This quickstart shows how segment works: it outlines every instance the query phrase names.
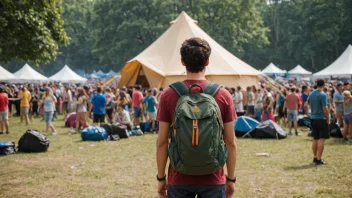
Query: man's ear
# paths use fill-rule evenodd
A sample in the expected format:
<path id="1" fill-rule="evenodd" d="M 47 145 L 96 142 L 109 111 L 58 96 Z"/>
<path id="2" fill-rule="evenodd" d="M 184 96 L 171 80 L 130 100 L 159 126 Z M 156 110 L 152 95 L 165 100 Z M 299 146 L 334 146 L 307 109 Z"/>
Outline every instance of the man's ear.
<path id="1" fill-rule="evenodd" d="M 183 60 L 182 59 L 181 57 L 181 62 L 183 66 L 186 66 Z"/>
<path id="2" fill-rule="evenodd" d="M 209 58 L 208 58 L 205 64 L 205 66 L 208 66 L 209 64 Z"/>

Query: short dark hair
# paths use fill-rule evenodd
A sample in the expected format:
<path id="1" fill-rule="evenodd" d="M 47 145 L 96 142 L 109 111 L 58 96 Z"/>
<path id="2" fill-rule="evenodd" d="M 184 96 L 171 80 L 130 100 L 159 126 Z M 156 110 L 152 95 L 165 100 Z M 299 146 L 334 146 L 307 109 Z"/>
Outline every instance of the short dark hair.
<path id="1" fill-rule="evenodd" d="M 302 92 L 306 91 L 307 90 L 307 86 L 302 86 Z"/>
<path id="2" fill-rule="evenodd" d="M 316 86 L 315 84 L 313 88 L 314 90 L 318 88 L 317 84 Z"/>
<path id="3" fill-rule="evenodd" d="M 342 85 L 346 86 L 349 85 L 349 84 L 350 83 L 346 82 Z"/>
<path id="4" fill-rule="evenodd" d="M 5 92 L 5 88 L 2 86 L 0 86 L 0 93 L 4 93 Z"/>
<path id="5" fill-rule="evenodd" d="M 136 85 L 135 88 L 137 90 L 141 90 L 142 88 L 142 86 L 140 85 Z"/>
<path id="6" fill-rule="evenodd" d="M 318 79 L 317 82 L 317 87 L 321 87 L 325 86 L 325 81 L 322 79 Z"/>
<path id="7" fill-rule="evenodd" d="M 207 41 L 197 37 L 195 37 L 187 40 L 183 42 L 180 50 L 181 56 L 181 58 L 185 65 L 187 71 L 193 73 L 197 73 L 203 71 L 209 58 L 211 53 L 211 49 Z"/>
<path id="8" fill-rule="evenodd" d="M 295 86 L 294 88 L 293 86 L 290 90 L 292 91 L 290 92 L 295 92 L 296 90 Z"/>
<path id="9" fill-rule="evenodd" d="M 102 92 L 102 88 L 100 87 L 101 86 L 97 87 L 97 92 L 100 93 Z"/>
<path id="10" fill-rule="evenodd" d="M 241 88 L 240 86 L 237 86 L 237 89 L 238 91 L 242 89 Z"/>

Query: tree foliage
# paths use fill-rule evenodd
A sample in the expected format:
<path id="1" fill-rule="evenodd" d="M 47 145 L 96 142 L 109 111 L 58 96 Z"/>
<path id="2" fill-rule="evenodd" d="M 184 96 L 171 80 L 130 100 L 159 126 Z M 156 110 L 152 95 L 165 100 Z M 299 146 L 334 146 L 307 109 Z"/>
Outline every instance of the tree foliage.
<path id="1" fill-rule="evenodd" d="M 13 60 L 27 61 L 31 60 L 36 63 L 43 62 L 48 62 L 55 59 L 59 45 L 65 45 L 67 42 L 67 37 L 63 27 L 63 21 L 61 18 L 61 1 L 53 0 L 2 0 L 0 3 L 0 61 L 5 62 Z"/>

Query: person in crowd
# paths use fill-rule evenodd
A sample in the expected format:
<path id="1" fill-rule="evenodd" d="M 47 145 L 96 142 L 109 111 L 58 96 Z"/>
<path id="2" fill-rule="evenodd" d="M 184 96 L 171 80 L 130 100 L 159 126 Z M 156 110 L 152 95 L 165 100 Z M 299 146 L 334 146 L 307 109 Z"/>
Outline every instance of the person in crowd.
<path id="1" fill-rule="evenodd" d="M 312 132 L 313 141 L 312 144 L 312 148 L 314 157 L 313 162 L 316 165 L 325 165 L 326 163 L 322 158 L 323 153 L 324 149 L 324 144 L 326 139 L 330 138 L 330 134 L 329 129 L 330 118 L 328 104 L 328 96 L 323 91 L 325 85 L 325 81 L 321 79 L 318 79 L 317 84 L 317 89 L 312 92 L 308 97 L 306 105 L 309 105 L 311 109 L 310 120 L 311 118 Z"/>
<path id="2" fill-rule="evenodd" d="M 289 129 L 289 135 L 292 135 L 291 129 L 292 131 L 292 124 L 293 126 L 295 131 L 295 135 L 298 136 L 298 127 L 297 123 L 298 119 L 298 111 L 300 108 L 302 104 L 301 103 L 299 95 L 296 92 L 296 88 L 294 87 L 291 88 L 291 92 L 287 97 L 286 95 L 286 99 L 284 103 L 284 108 L 281 110 L 284 111 L 287 109 L 287 118 Z"/>
<path id="3" fill-rule="evenodd" d="M 343 136 L 346 143 L 351 144 L 352 142 L 352 98 L 351 93 L 349 90 L 345 90 L 343 93 L 344 97 L 344 117 L 343 115 L 344 121 L 344 125 Z M 348 139 L 348 134 L 349 136 L 350 139 Z"/>
<path id="4" fill-rule="evenodd" d="M 134 121 L 134 126 L 135 126 L 139 125 L 140 121 L 140 119 L 142 116 L 142 111 L 143 107 L 142 104 L 143 100 L 143 96 L 141 91 L 142 87 L 140 85 L 136 85 L 138 86 L 135 86 L 135 90 L 133 91 L 132 98 L 133 116 L 134 118 L 133 123 Z"/>
<path id="5" fill-rule="evenodd" d="M 275 120 L 273 113 L 273 109 L 274 101 L 273 96 L 271 92 L 271 89 L 266 87 L 267 88 L 264 88 L 263 106 L 262 117 L 262 122 L 268 120 L 276 121 Z"/>
<path id="6" fill-rule="evenodd" d="M 157 130 L 155 126 L 155 124 L 157 113 L 158 102 L 154 96 L 152 94 L 152 89 L 148 89 L 147 94 L 143 101 L 144 107 L 143 113 L 144 112 L 146 112 L 148 117 L 149 117 L 149 121 L 151 122 L 151 132 L 156 132 Z"/>
<path id="7" fill-rule="evenodd" d="M 173 89 L 168 88 L 163 91 L 160 100 L 157 119 L 159 120 L 159 133 L 157 143 L 157 151 L 156 156 L 158 172 L 157 176 L 158 182 L 158 193 L 159 197 L 166 198 L 166 189 L 168 198 L 183 197 L 195 197 L 197 193 L 199 197 L 230 197 L 234 196 L 236 176 L 235 172 L 236 160 L 236 152 L 237 148 L 234 133 L 234 121 L 236 117 L 231 96 L 229 92 L 222 87 L 214 97 L 220 109 L 224 125 L 223 138 L 228 149 L 228 156 L 226 164 L 228 173 L 226 177 L 223 168 L 211 174 L 198 176 L 194 175 L 188 175 L 175 171 L 173 167 L 169 164 L 169 169 L 167 183 L 166 179 L 165 171 L 167 163 L 169 140 L 169 130 L 172 123 L 177 101 L 179 97 Z M 206 67 L 209 63 L 209 58 L 211 50 L 210 46 L 206 41 L 199 38 L 191 38 L 183 43 L 181 49 L 181 58 L 182 64 L 186 67 L 187 75 L 187 79 L 183 82 L 189 87 L 193 84 L 197 84 L 204 89 L 209 84 L 205 77 L 205 73 Z"/>
<path id="8" fill-rule="evenodd" d="M 160 97 L 164 89 L 165 88 L 161 87 L 160 86 L 159 91 L 156 95 L 157 96 L 155 96 L 157 101 L 160 101 Z"/>
<path id="9" fill-rule="evenodd" d="M 51 88 L 49 87 L 48 86 L 45 90 L 44 99 L 43 97 L 44 115 L 44 119 L 46 123 L 46 132 L 48 132 L 51 128 L 53 136 L 54 135 L 57 135 L 58 133 L 54 126 L 53 126 L 52 122 L 54 111 L 55 104 L 57 101 Z"/>
<path id="10" fill-rule="evenodd" d="M 76 120 L 76 131 L 77 133 L 85 127 L 89 126 L 88 125 L 86 113 L 87 113 L 87 104 L 89 99 L 88 99 L 84 89 L 79 87 L 77 90 L 77 96 L 76 111 L 77 115 Z"/>
<path id="11" fill-rule="evenodd" d="M 343 125 L 344 103 L 343 89 L 343 85 L 340 83 L 338 83 L 333 98 L 335 106 L 335 111 L 337 120 L 340 127 L 344 126 Z"/>
<path id="12" fill-rule="evenodd" d="M 349 82 L 346 82 L 342 85 L 344 85 L 343 90 L 346 91 L 351 91 Z"/>
<path id="13" fill-rule="evenodd" d="M 20 91 L 17 87 L 17 86 L 13 84 L 11 87 L 13 90 L 13 94 L 14 92 L 13 98 L 11 100 L 13 103 L 15 107 L 16 111 L 16 112 L 15 116 L 19 116 L 21 115 L 20 112 L 20 100 L 18 100 L 18 96 Z"/>
<path id="14" fill-rule="evenodd" d="M 69 86 L 67 85 L 66 85 L 62 93 L 62 102 L 63 100 L 62 107 L 62 112 L 65 118 L 71 111 L 71 104 L 73 100 L 72 93 Z"/>
<path id="15" fill-rule="evenodd" d="M 242 116 L 246 113 L 244 111 L 243 100 L 243 94 L 241 90 L 241 88 L 242 87 L 238 86 L 235 93 L 235 109 L 238 117 L 241 116 Z"/>
<path id="16" fill-rule="evenodd" d="M 280 124 L 285 125 L 286 123 L 286 110 L 284 109 L 284 105 L 286 98 L 287 95 L 286 90 L 285 88 L 281 88 L 281 92 L 283 93 L 278 92 L 276 95 L 276 111 L 278 115 L 277 118 L 276 122 Z"/>
<path id="17" fill-rule="evenodd" d="M 262 89 L 258 89 L 256 93 L 255 100 L 255 119 L 260 122 L 262 120 L 261 117 L 262 117 L 263 101 L 264 93 L 260 90 Z"/>
<path id="18" fill-rule="evenodd" d="M 13 116 L 14 108 L 13 109 L 14 104 L 13 106 L 14 102 L 13 104 L 14 101 L 9 100 L 8 105 L 8 117 L 12 117 Z M 5 91 L 8 96 L 9 99 L 15 98 L 14 97 L 13 87 L 12 89 L 11 86 L 8 86 L 6 89 L 6 91 Z"/>
<path id="19" fill-rule="evenodd" d="M 38 87 L 36 88 L 34 88 L 34 89 L 31 101 L 32 105 L 32 111 L 33 115 L 35 114 L 37 118 L 39 115 L 39 109 L 40 95 L 40 91 Z"/>
<path id="20" fill-rule="evenodd" d="M 62 113 L 62 91 L 60 87 L 60 84 L 58 84 L 56 85 L 55 94 L 56 99 L 57 97 L 56 110 L 59 115 L 63 114 Z"/>
<path id="21" fill-rule="evenodd" d="M 9 128 L 8 115 L 8 105 L 9 103 L 8 96 L 5 92 L 5 88 L 4 86 L 0 86 L 0 134 L 3 134 L 4 132 L 4 127 L 5 129 L 6 134 L 10 134 Z"/>
<path id="22" fill-rule="evenodd" d="M 125 105 L 121 104 L 118 104 L 117 110 L 114 116 L 113 123 L 114 125 L 121 126 L 121 125 L 126 127 L 129 130 L 133 129 L 132 128 L 132 123 L 130 117 L 129 112 L 125 110 Z"/>
<path id="23" fill-rule="evenodd" d="M 251 117 L 253 118 L 255 114 L 254 110 L 255 102 L 255 96 L 254 94 L 251 86 L 248 86 L 247 89 L 247 110 L 246 112 L 247 116 Z"/>
<path id="24" fill-rule="evenodd" d="M 93 112 L 93 125 L 101 124 L 105 123 L 105 111 L 106 103 L 107 101 L 105 97 L 102 93 L 102 89 L 103 88 L 99 87 L 97 89 L 97 94 L 93 95 L 92 99 L 91 97 L 90 112 Z"/>
<path id="25" fill-rule="evenodd" d="M 120 105 L 120 104 L 124 106 L 124 108 L 126 111 L 130 112 L 130 108 L 129 107 L 131 103 L 132 102 L 128 101 L 127 93 L 123 91 L 121 91 L 120 90 L 119 95 L 116 102 L 114 102 L 118 105 Z"/>
<path id="26" fill-rule="evenodd" d="M 305 104 L 307 101 L 309 94 L 309 90 L 307 86 L 303 85 L 302 87 L 302 91 L 301 96 L 303 102 L 302 104 Z M 302 106 L 299 112 L 301 114 L 308 114 L 308 109 L 307 111 L 304 107 L 304 105 L 302 105 Z"/>
<path id="27" fill-rule="evenodd" d="M 29 112 L 31 96 L 30 92 L 28 91 L 26 87 L 22 87 L 21 90 L 18 95 L 18 99 L 20 100 L 20 104 L 21 110 L 20 108 L 21 114 L 21 124 L 23 121 L 24 118 L 27 125 L 29 124 Z"/>
<path id="28" fill-rule="evenodd" d="M 114 103 L 115 99 L 115 95 L 112 93 L 110 88 L 106 88 L 105 91 L 106 91 L 105 96 L 107 100 L 106 105 L 106 114 L 108 118 L 108 123 L 112 123 L 113 119 Z"/>

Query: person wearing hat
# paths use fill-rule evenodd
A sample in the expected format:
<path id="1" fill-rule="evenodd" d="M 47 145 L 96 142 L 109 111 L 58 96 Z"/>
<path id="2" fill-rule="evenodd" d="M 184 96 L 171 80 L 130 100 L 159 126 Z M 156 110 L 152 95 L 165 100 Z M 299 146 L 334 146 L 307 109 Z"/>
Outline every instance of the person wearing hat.
<path id="1" fill-rule="evenodd" d="M 338 121 L 339 126 L 341 127 L 343 126 L 343 122 L 344 106 L 343 86 L 341 83 L 340 83 L 337 84 L 336 92 L 334 94 L 333 98 L 335 106 L 336 116 L 336 118 Z"/>
<path id="2" fill-rule="evenodd" d="M 9 104 L 8 96 L 5 92 L 5 89 L 2 85 L 0 88 L 0 134 L 3 134 L 4 131 L 3 130 L 5 125 L 6 134 L 7 134 L 11 133 L 9 131 L 8 114 L 8 102 Z"/>

